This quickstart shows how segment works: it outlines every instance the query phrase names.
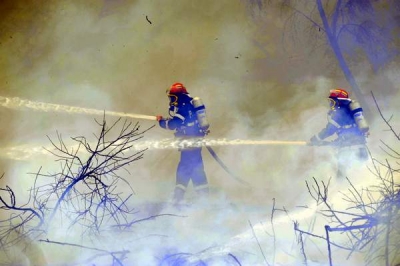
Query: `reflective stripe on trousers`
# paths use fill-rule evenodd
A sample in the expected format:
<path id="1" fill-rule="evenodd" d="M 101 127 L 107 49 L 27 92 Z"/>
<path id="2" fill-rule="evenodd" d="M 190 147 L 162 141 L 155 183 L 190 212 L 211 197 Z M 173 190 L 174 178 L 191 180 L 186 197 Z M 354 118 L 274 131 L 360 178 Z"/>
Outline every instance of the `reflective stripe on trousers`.
<path id="1" fill-rule="evenodd" d="M 203 190 L 201 191 L 208 190 L 208 184 L 204 168 L 201 152 L 201 148 L 190 148 L 181 150 L 181 156 L 180 161 L 178 165 L 176 176 L 176 181 L 175 196 L 174 196 L 176 200 L 182 200 L 185 191 L 188 185 L 191 179 L 195 190 L 198 191 Z"/>

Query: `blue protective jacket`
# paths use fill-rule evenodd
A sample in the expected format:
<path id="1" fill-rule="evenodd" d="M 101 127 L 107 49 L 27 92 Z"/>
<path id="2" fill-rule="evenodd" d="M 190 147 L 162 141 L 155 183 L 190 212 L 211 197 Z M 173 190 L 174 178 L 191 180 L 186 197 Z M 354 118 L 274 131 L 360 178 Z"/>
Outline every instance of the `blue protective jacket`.
<path id="1" fill-rule="evenodd" d="M 192 102 L 193 98 L 188 94 L 180 94 L 178 97 L 177 104 L 171 106 L 170 111 L 171 118 L 163 119 L 159 120 L 159 125 L 163 128 L 171 130 L 175 130 L 175 137 L 202 137 L 206 134 L 200 129 L 196 114 L 197 109 L 193 106 Z M 199 108 L 205 108 L 203 106 Z"/>
<path id="2" fill-rule="evenodd" d="M 331 136 L 336 133 L 338 137 L 332 142 L 339 146 L 347 146 L 365 144 L 366 140 L 364 133 L 359 129 L 355 121 L 354 116 L 354 112 L 359 110 L 351 111 L 349 107 L 351 101 L 350 99 L 347 101 L 341 102 L 339 106 L 332 110 L 328 111 L 328 122 L 325 128 L 320 131 L 316 136 L 318 140 L 322 140 Z"/>

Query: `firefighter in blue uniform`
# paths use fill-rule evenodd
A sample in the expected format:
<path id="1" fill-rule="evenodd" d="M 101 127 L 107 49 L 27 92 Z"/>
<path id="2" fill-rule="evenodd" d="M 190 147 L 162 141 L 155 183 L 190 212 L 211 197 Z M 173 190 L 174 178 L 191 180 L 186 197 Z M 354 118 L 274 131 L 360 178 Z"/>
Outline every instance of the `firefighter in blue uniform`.
<path id="1" fill-rule="evenodd" d="M 167 91 L 170 106 L 169 110 L 170 118 L 164 118 L 161 116 L 157 116 L 157 120 L 162 128 L 175 131 L 175 136 L 180 139 L 195 138 L 202 138 L 207 134 L 209 125 L 205 116 L 205 108 L 199 97 L 192 98 L 187 91 L 185 87 L 182 83 L 174 83 Z M 173 198 L 175 203 L 180 203 L 183 199 L 190 180 L 192 181 L 196 193 L 200 195 L 208 195 L 209 189 L 201 153 L 202 147 L 191 147 L 189 148 L 183 148 L 179 149 L 181 154 L 176 174 L 176 184 Z"/>
<path id="2" fill-rule="evenodd" d="M 309 142 L 310 145 L 322 145 L 327 142 L 323 141 L 323 140 L 335 134 L 336 132 L 337 138 L 328 144 L 337 147 L 337 176 L 339 179 L 343 179 L 347 176 L 348 172 L 354 163 L 368 160 L 368 151 L 366 145 L 366 138 L 369 134 L 369 127 L 363 115 L 363 111 L 358 102 L 350 99 L 347 91 L 343 89 L 339 88 L 330 91 L 329 99 L 331 108 L 328 114 L 328 122 L 325 128 L 311 138 Z"/>

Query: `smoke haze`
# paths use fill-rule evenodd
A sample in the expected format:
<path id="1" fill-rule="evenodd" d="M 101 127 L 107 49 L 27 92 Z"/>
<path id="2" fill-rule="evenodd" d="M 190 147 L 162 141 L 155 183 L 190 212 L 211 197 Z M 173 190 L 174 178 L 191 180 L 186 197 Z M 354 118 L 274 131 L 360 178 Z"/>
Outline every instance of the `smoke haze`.
<path id="1" fill-rule="evenodd" d="M 168 100 L 164 92 L 173 82 L 183 82 L 192 96 L 199 96 L 205 104 L 210 125 L 210 138 L 294 141 L 306 141 L 325 126 L 328 107 L 327 92 L 334 87 L 349 87 L 333 56 L 321 49 L 314 49 L 306 35 L 296 42 L 289 41 L 290 31 L 276 9 L 259 16 L 251 11 L 245 1 L 219 0 L 186 1 L 176 0 L 135 0 L 45 1 L 12 0 L 0 3 L 0 97 L 16 97 L 33 101 L 95 109 L 147 115 L 168 115 Z M 203 157 L 213 199 L 222 206 L 236 206 L 236 212 L 228 208 L 209 217 L 201 211 L 192 214 L 187 219 L 163 218 L 162 222 L 151 221 L 146 228 L 155 234 L 171 236 L 162 238 L 146 238 L 138 224 L 132 231 L 114 238 L 109 235 L 102 235 L 104 249 L 123 249 L 123 239 L 133 254 L 130 258 L 149 266 L 168 252 L 199 252 L 211 246 L 231 245 L 243 261 L 253 265 L 264 262 L 252 235 L 247 235 L 249 246 L 245 249 L 233 237 L 249 230 L 248 219 L 256 223 L 270 219 L 272 199 L 288 209 L 311 203 L 304 181 L 314 177 L 325 181 L 335 175 L 336 168 L 333 150 L 328 147 L 319 148 L 304 146 L 217 146 L 215 152 L 233 172 L 250 184 L 251 188 L 242 185 L 230 177 L 204 148 Z M 47 137 L 56 138 L 56 131 L 60 132 L 67 143 L 72 144 L 70 137 L 81 136 L 91 137 L 100 130 L 94 121 L 103 117 L 91 115 L 58 113 L 0 108 L 0 144 L 3 150 L 13 147 L 37 147 L 50 145 Z M 180 154 L 174 150 L 146 150 L 144 158 L 129 166 L 130 175 L 123 174 L 135 190 L 135 201 L 141 204 L 168 201 L 174 188 L 176 168 Z M 388 116 L 400 107 L 399 60 L 374 75 L 364 61 L 352 68 L 365 96 L 373 91 Z M 5 173 L 0 185 L 10 185 L 18 195 L 26 196 L 34 178 L 26 173 L 37 172 L 40 167 L 46 171 L 54 171 L 60 165 L 49 156 L 37 156 L 34 160 L 15 161 L 3 154 L 0 158 L 0 171 Z M 66 260 L 78 260 L 89 257 L 84 251 L 75 254 L 75 258 L 68 257 L 69 252 L 42 243 L 43 256 L 48 263 L 61 263 Z M 172 133 L 162 129 L 153 121 L 131 119 L 140 123 L 141 131 L 156 126 L 144 134 L 143 140 L 158 140 L 172 137 Z M 370 120 L 371 130 L 370 151 L 378 151 L 380 138 L 391 139 L 378 116 Z M 293 237 L 282 227 L 278 230 L 283 239 L 277 246 L 288 252 L 287 242 L 293 243 Z M 69 235 L 61 229 L 51 236 L 78 242 L 83 241 L 78 235 Z M 307 28 L 306 22 L 298 22 L 297 29 Z M 268 241 L 268 235 L 259 233 L 260 240 Z M 277 260 L 284 261 L 285 256 L 278 252 Z M 202 221 L 202 227 L 196 229 L 197 221 Z M 193 191 L 188 191 L 189 199 L 194 197 Z M 209 254 L 218 255 L 217 251 L 211 250 Z M 365 166 L 361 173 L 369 173 Z M 160 250 L 163 245 L 171 250 Z M 290 222 L 281 222 L 291 228 Z M 116 118 L 107 117 L 111 123 Z M 133 242 L 137 238 L 144 242 Z"/>

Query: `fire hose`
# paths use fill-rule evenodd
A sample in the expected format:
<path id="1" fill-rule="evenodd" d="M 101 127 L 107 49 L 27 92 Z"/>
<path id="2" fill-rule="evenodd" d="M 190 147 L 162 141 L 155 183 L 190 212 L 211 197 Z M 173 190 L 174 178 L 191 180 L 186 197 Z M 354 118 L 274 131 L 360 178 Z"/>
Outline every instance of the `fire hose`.
<path id="1" fill-rule="evenodd" d="M 148 120 L 157 121 L 157 116 L 153 116 L 120 112 L 111 111 L 95 109 L 64 105 L 49 103 L 32 101 L 15 97 L 12 98 L 0 96 L 0 106 L 2 107 L 19 110 L 30 109 L 43 112 L 56 112 L 72 114 L 101 115 L 107 115 L 111 116 L 124 117 Z M 235 141 L 222 142 L 222 145 L 306 145 L 307 143 L 303 141 L 266 141 L 239 140 Z M 249 186 L 248 183 L 238 177 L 231 171 L 228 168 L 217 155 L 210 145 L 213 145 L 213 141 L 203 144 L 217 162 L 231 177 L 242 184 Z"/>
<path id="2" fill-rule="evenodd" d="M 206 145 L 207 150 L 209 151 L 211 155 L 224 170 L 234 179 L 240 183 L 246 186 L 251 187 L 250 184 L 237 176 L 231 171 L 229 169 L 221 160 L 217 155 L 213 149 L 210 146 Z"/>
<path id="3" fill-rule="evenodd" d="M 255 141 L 237 140 L 235 144 L 240 145 L 307 145 L 308 143 L 304 141 L 279 141 L 261 140 Z M 208 145 L 205 145 L 207 149 L 210 153 L 211 155 L 217 162 L 229 175 L 231 177 L 235 180 L 244 185 L 248 187 L 251 187 L 249 183 L 240 178 L 231 171 L 229 169 L 222 161 L 217 155 L 213 149 Z"/>

